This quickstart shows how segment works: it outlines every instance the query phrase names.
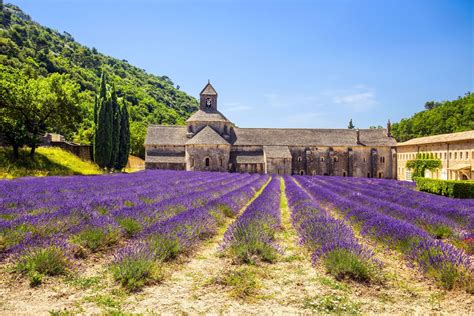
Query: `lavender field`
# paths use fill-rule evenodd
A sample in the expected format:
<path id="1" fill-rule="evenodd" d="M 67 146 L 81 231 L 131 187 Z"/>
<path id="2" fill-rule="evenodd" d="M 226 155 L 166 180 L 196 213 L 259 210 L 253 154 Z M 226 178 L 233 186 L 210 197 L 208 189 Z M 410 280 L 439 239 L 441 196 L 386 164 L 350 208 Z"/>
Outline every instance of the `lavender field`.
<path id="1" fill-rule="evenodd" d="M 318 313 L 415 312 L 441 311 L 446 312 L 473 312 L 474 200 L 458 200 L 417 192 L 412 184 L 390 180 L 332 177 L 276 176 L 249 174 L 163 171 L 145 171 L 136 173 L 93 176 L 29 178 L 0 181 L 0 258 L 1 262 L 0 313 L 106 313 L 137 312 L 192 313 L 225 312 L 261 314 L 314 312 Z"/>

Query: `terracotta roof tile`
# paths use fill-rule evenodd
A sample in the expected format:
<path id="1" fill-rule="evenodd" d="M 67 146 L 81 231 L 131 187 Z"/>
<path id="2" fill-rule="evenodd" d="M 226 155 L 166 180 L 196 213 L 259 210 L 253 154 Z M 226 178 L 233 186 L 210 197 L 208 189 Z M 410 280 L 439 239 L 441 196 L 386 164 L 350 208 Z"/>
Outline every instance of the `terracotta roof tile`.
<path id="1" fill-rule="evenodd" d="M 428 144 L 433 143 L 438 143 L 453 142 L 467 140 L 474 140 L 474 130 L 462 132 L 453 133 L 436 135 L 416 138 L 397 144 L 398 147 L 410 145 Z"/>

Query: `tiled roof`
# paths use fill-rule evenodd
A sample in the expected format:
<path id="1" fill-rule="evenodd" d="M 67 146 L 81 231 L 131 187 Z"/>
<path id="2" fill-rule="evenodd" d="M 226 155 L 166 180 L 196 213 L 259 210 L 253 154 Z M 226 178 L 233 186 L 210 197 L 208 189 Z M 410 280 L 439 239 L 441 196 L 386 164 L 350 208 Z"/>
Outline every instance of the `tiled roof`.
<path id="1" fill-rule="evenodd" d="M 289 150 L 288 146 L 265 146 L 263 147 L 264 153 L 266 158 L 292 158 L 292 156 Z"/>
<path id="2" fill-rule="evenodd" d="M 148 128 L 146 137 L 145 141 L 145 145 L 184 145 L 188 139 L 186 135 L 187 130 L 185 126 L 174 126 L 154 125 L 150 125 Z"/>
<path id="3" fill-rule="evenodd" d="M 395 138 L 387 137 L 385 129 L 368 129 L 360 130 L 360 144 L 357 144 L 357 131 L 348 129 L 287 129 L 265 128 L 233 128 L 235 135 L 231 135 L 231 144 L 242 146 L 315 146 L 334 147 L 339 146 L 343 147 L 372 146 L 396 146 Z M 171 126 L 151 125 L 146 136 L 145 145 L 184 145 L 190 141 L 186 136 L 187 131 L 185 126 Z M 199 141 L 203 143 L 216 141 L 228 143 L 215 132 L 209 134 L 220 137 L 215 139 L 205 140 L 205 133 L 191 143 Z M 200 133 L 191 139 L 195 139 Z"/>
<path id="4" fill-rule="evenodd" d="M 469 131 L 461 132 L 447 134 L 443 134 L 431 136 L 415 138 L 401 143 L 396 144 L 398 147 L 410 145 L 428 144 L 433 143 L 441 143 L 461 141 L 468 140 L 474 140 L 474 130 Z"/>
<path id="5" fill-rule="evenodd" d="M 360 144 L 357 143 L 357 131 L 353 129 L 288 129 L 266 128 L 234 128 L 236 139 L 233 145 L 288 146 L 326 146 L 330 147 L 341 146 L 348 147 L 365 145 L 366 146 L 394 146 L 396 143 L 395 138 L 387 137 L 385 129 L 368 129 L 360 130 Z"/>
<path id="6" fill-rule="evenodd" d="M 223 114 L 218 111 L 207 111 L 199 110 L 193 114 L 186 122 L 220 122 L 218 121 L 225 122 L 229 122 L 229 121 Z"/>
<path id="7" fill-rule="evenodd" d="M 261 155 L 239 155 L 237 156 L 236 157 L 236 162 L 239 164 L 247 164 L 260 163 L 264 163 L 264 157 Z"/>
<path id="8" fill-rule="evenodd" d="M 217 93 L 213 86 L 208 82 L 201 92 L 200 93 L 200 94 L 205 95 L 217 95 Z"/>
<path id="9" fill-rule="evenodd" d="M 186 145 L 198 145 L 196 144 L 203 145 L 229 145 L 229 143 L 224 139 L 215 131 L 211 127 L 207 126 L 200 131 L 192 138 L 187 141 Z"/>

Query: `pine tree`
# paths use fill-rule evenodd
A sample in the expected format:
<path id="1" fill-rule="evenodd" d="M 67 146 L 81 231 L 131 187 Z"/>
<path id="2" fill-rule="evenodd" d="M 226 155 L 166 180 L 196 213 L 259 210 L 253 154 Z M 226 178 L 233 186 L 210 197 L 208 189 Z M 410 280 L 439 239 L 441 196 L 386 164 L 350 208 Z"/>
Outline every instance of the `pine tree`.
<path id="1" fill-rule="evenodd" d="M 120 133 L 120 117 L 121 111 L 120 107 L 118 103 L 115 87 L 113 84 L 112 88 L 110 101 L 112 110 L 112 142 L 111 140 L 112 148 L 110 160 L 108 165 L 109 169 L 113 169 L 117 165 L 117 161 L 119 153 Z"/>
<path id="2" fill-rule="evenodd" d="M 125 167 L 127 163 L 130 150 L 130 129 L 129 116 L 127 106 L 124 100 L 121 110 L 120 120 L 120 132 L 119 153 L 117 158 L 117 162 L 115 167 L 117 170 L 121 170 Z"/>
<path id="3" fill-rule="evenodd" d="M 351 118 L 348 125 L 348 129 L 354 129 L 355 127 L 353 124 L 353 122 Z"/>

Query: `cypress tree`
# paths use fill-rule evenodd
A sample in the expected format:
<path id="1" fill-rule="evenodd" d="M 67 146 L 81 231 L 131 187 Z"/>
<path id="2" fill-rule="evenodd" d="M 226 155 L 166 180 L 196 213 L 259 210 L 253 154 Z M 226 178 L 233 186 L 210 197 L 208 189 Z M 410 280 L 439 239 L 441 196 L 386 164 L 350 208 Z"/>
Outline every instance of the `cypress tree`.
<path id="1" fill-rule="evenodd" d="M 126 167 L 130 150 L 130 127 L 128 109 L 125 101 L 124 101 L 121 109 L 120 122 L 120 135 L 119 150 L 116 167 L 117 170 L 120 170 Z"/>
<path id="2" fill-rule="evenodd" d="M 111 144 L 112 148 L 110 160 L 108 165 L 109 169 L 113 168 L 117 165 L 117 161 L 119 153 L 120 131 L 120 116 L 121 112 L 120 107 L 118 103 L 117 96 L 115 88 L 115 84 L 112 87 L 111 97 L 110 101 L 112 110 L 112 137 Z"/>
<path id="3" fill-rule="evenodd" d="M 108 167 L 111 160 L 112 150 L 113 113 L 113 110 L 110 98 L 107 98 L 106 81 L 104 72 L 102 75 L 100 92 L 98 102 L 98 110 L 94 150 L 95 162 L 102 168 Z"/>

